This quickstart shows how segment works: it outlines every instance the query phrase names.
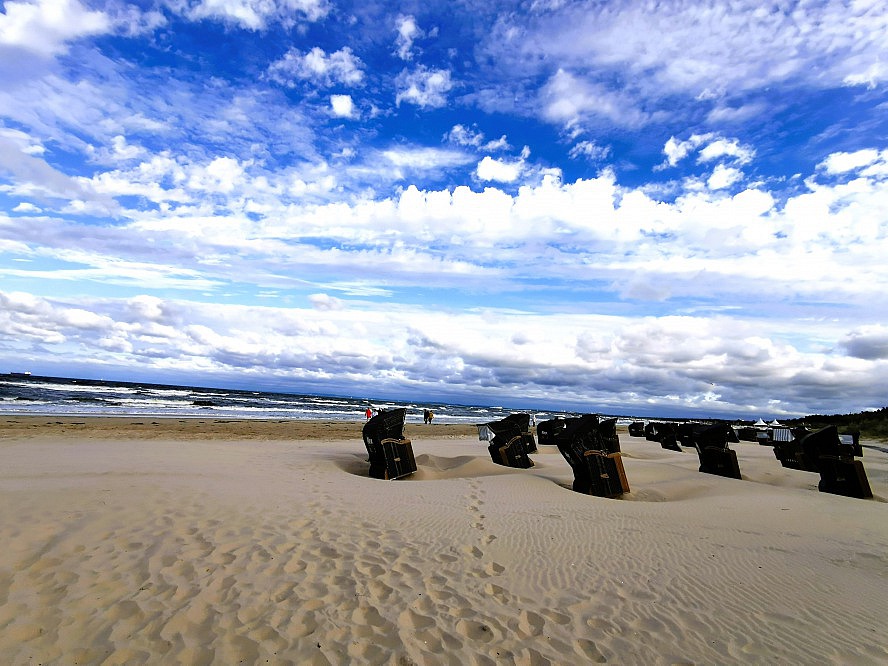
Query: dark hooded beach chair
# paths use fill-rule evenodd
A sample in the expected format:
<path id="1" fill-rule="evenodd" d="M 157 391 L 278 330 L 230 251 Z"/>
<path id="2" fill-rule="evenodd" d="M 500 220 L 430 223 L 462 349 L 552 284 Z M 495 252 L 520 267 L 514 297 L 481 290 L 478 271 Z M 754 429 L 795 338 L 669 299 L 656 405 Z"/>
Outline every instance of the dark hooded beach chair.
<path id="1" fill-rule="evenodd" d="M 539 445 L 555 445 L 555 435 L 566 427 L 567 424 L 565 419 L 556 417 L 548 420 L 542 421 L 536 425 L 537 439 Z"/>
<path id="2" fill-rule="evenodd" d="M 369 455 L 370 469 L 368 476 L 379 479 L 398 479 L 409 475 L 417 470 L 411 442 L 402 435 L 406 416 L 406 408 L 382 411 L 367 421 L 362 430 L 363 439 Z"/>
<path id="3" fill-rule="evenodd" d="M 488 450 L 493 462 L 504 466 L 526 469 L 532 467 L 533 463 L 528 456 L 525 434 L 522 430 L 521 420 L 505 418 L 498 421 L 491 422 L 477 426 L 480 440 L 489 442 Z"/>
<path id="4" fill-rule="evenodd" d="M 617 422 L 617 418 L 612 418 L 603 420 L 599 419 L 599 431 L 608 453 L 621 453 L 619 438 L 616 426 Z"/>
<path id="5" fill-rule="evenodd" d="M 511 413 L 502 420 L 513 422 L 517 425 L 525 446 L 525 450 L 528 454 L 537 452 L 536 442 L 530 428 L 530 414 L 526 413 Z"/>
<path id="6" fill-rule="evenodd" d="M 678 443 L 675 426 L 671 423 L 657 422 L 652 422 L 646 427 L 645 434 L 647 440 L 659 442 L 661 447 L 665 449 L 681 452 L 682 448 Z"/>
<path id="7" fill-rule="evenodd" d="M 819 469 L 816 459 L 809 457 L 802 446 L 802 440 L 812 432 L 804 427 L 791 429 L 787 428 L 776 428 L 772 430 L 772 443 L 775 457 L 783 467 L 787 468 L 816 473 Z"/>
<path id="8" fill-rule="evenodd" d="M 693 433 L 693 442 L 698 454 L 700 464 L 699 471 L 706 473 L 737 479 L 741 478 L 736 452 L 729 448 L 728 443 L 739 441 L 732 427 L 724 423 L 718 423 L 713 425 L 695 427 Z"/>
<path id="9" fill-rule="evenodd" d="M 628 434 L 633 437 L 645 437 L 645 426 L 644 422 L 640 421 L 636 421 L 629 424 L 628 429 Z"/>
<path id="10" fill-rule="evenodd" d="M 862 456 L 862 448 L 859 443 L 859 433 L 844 435 L 839 434 L 837 428 L 833 425 L 805 435 L 799 442 L 801 449 L 809 464 L 814 465 L 822 478 L 817 488 L 823 492 L 864 499 L 871 498 L 872 494 L 864 467 L 860 460 L 855 460 L 855 456 Z"/>
<path id="11" fill-rule="evenodd" d="M 606 425 L 603 434 L 597 415 L 587 415 L 568 421 L 567 426 L 556 434 L 556 446 L 571 467 L 575 477 L 572 487 L 574 491 L 604 497 L 618 497 L 630 491 L 621 458 L 621 453 L 608 451 L 614 446 L 610 439 L 610 426 Z"/>

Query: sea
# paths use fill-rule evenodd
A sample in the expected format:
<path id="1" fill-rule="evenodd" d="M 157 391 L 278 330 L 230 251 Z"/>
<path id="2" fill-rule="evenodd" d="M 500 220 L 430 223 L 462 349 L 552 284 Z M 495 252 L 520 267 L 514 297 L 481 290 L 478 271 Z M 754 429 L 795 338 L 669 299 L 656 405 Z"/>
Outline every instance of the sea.
<path id="1" fill-rule="evenodd" d="M 375 409 L 407 408 L 407 422 L 422 422 L 424 409 L 432 410 L 435 423 L 462 424 L 482 424 L 501 419 L 517 410 L 500 407 L 462 405 L 433 402 L 406 402 L 360 398 L 311 395 L 144 383 L 38 376 L 21 373 L 0 374 L 0 415 L 79 416 L 200 417 L 242 419 L 343 420 L 363 420 L 368 406 Z M 556 417 L 572 416 L 576 413 L 533 411 L 536 422 Z"/>

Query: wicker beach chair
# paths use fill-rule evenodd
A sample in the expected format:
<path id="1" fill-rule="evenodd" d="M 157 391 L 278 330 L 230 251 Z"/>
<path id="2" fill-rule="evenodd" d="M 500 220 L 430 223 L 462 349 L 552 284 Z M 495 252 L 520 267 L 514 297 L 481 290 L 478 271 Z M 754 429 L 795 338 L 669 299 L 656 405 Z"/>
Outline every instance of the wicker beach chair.
<path id="1" fill-rule="evenodd" d="M 606 425 L 602 434 L 598 417 L 594 415 L 586 415 L 569 421 L 566 428 L 556 434 L 556 446 L 571 467 L 575 477 L 572 487 L 574 491 L 604 497 L 618 497 L 631 491 L 623 466 L 620 452 L 610 452 L 609 448 L 613 448 L 610 431 L 610 425 Z"/>
<path id="2" fill-rule="evenodd" d="M 382 411 L 366 422 L 362 431 L 363 439 L 368 452 L 370 465 L 369 477 L 390 480 L 408 476 L 417 470 L 411 442 L 402 435 L 406 416 L 406 408 Z"/>
<path id="3" fill-rule="evenodd" d="M 525 446 L 525 450 L 528 454 L 537 452 L 536 442 L 530 428 L 530 414 L 526 413 L 513 413 L 503 418 L 503 420 L 512 422 L 517 425 Z"/>
<path id="4" fill-rule="evenodd" d="M 728 443 L 732 441 L 738 442 L 736 434 L 730 426 L 724 423 L 718 423 L 713 425 L 703 426 L 697 426 L 693 431 L 693 442 L 701 464 L 698 471 L 730 478 L 742 479 L 735 451 L 729 448 Z"/>
<path id="5" fill-rule="evenodd" d="M 628 427 L 628 434 L 633 437 L 645 437 L 645 426 L 644 422 L 640 421 L 635 421 L 630 423 Z"/>
<path id="6" fill-rule="evenodd" d="M 860 460 L 855 460 L 855 456 L 862 456 L 863 451 L 859 443 L 859 433 L 852 433 L 844 436 L 839 434 L 835 425 L 808 434 L 800 440 L 800 447 L 810 463 L 815 466 L 821 477 L 818 487 L 819 491 L 863 499 L 871 498 L 872 494 L 864 467 Z"/>
<path id="7" fill-rule="evenodd" d="M 675 451 L 682 452 L 682 449 L 678 442 L 675 425 L 671 423 L 657 422 L 649 424 L 649 430 L 646 430 L 646 439 L 660 443 L 662 448 Z"/>
<path id="8" fill-rule="evenodd" d="M 528 457 L 526 433 L 522 431 L 522 420 L 507 418 L 501 420 L 478 425 L 479 436 L 480 440 L 489 442 L 488 451 L 494 463 L 505 466 L 525 469 L 533 466 L 532 460 Z"/>

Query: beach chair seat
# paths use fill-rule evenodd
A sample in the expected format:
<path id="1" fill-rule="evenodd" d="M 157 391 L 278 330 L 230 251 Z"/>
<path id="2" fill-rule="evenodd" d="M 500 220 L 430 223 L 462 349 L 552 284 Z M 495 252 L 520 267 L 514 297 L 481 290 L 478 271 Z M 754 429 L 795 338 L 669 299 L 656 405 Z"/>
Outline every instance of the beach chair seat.
<path id="1" fill-rule="evenodd" d="M 679 452 L 683 450 L 679 444 L 677 437 L 675 426 L 669 423 L 655 423 L 652 432 L 651 440 L 659 442 L 662 448 Z"/>
<path id="2" fill-rule="evenodd" d="M 572 489 L 577 492 L 608 498 L 617 498 L 629 492 L 629 486 L 621 458 L 621 453 L 605 453 L 598 451 L 586 451 L 583 456 L 582 473 L 576 474 Z"/>
<path id="3" fill-rule="evenodd" d="M 493 443 L 487 447 L 493 461 L 501 465 L 517 468 L 526 469 L 534 466 L 527 453 L 522 435 L 518 435 L 509 440 L 506 444 L 502 445 Z"/>
<path id="4" fill-rule="evenodd" d="M 635 437 L 645 437 L 645 424 L 640 421 L 636 421 L 629 424 L 628 428 L 628 432 L 630 436 Z"/>
<path id="5" fill-rule="evenodd" d="M 364 425 L 362 432 L 363 439 L 368 452 L 370 466 L 369 477 L 379 479 L 392 480 L 408 476 L 417 470 L 411 440 L 404 438 L 403 429 L 406 416 L 406 408 L 381 411 Z"/>
<path id="6" fill-rule="evenodd" d="M 808 462 L 822 477 L 817 489 L 823 492 L 864 499 L 871 498 L 872 494 L 862 462 L 854 459 L 856 455 L 862 455 L 862 448 L 859 444 L 859 435 L 844 438 L 839 434 L 836 426 L 832 425 L 806 435 L 800 440 L 799 445 Z"/>
<path id="7" fill-rule="evenodd" d="M 546 420 L 538 423 L 536 428 L 537 434 L 537 438 L 539 445 L 555 445 L 555 435 L 566 427 L 566 423 L 565 419 L 556 417 L 552 419 Z"/>
<path id="8" fill-rule="evenodd" d="M 818 462 L 821 479 L 818 485 L 819 491 L 834 494 L 863 499 L 873 498 L 872 493 L 864 467 L 860 460 L 848 459 L 835 456 L 821 456 Z"/>
<path id="9" fill-rule="evenodd" d="M 537 453 L 537 448 L 536 441 L 530 429 L 530 414 L 526 413 L 511 413 L 502 420 L 513 423 L 518 427 L 523 441 L 526 453 Z"/>
<path id="10" fill-rule="evenodd" d="M 729 441 L 737 439 L 736 434 L 727 423 L 717 423 L 709 426 L 697 426 L 693 432 L 693 441 L 700 463 L 699 472 L 731 478 L 742 479 L 736 454 L 728 445 Z"/>
<path id="11" fill-rule="evenodd" d="M 621 459 L 621 453 L 608 451 L 610 434 L 604 436 L 600 433 L 598 416 L 593 415 L 586 415 L 570 420 L 566 428 L 556 435 L 556 445 L 574 473 L 573 490 L 602 497 L 618 497 L 630 490 Z"/>
<path id="12" fill-rule="evenodd" d="M 599 420 L 599 431 L 607 453 L 617 453 L 621 452 L 620 444 L 616 426 L 617 422 L 616 417 L 611 419 Z"/>
<path id="13" fill-rule="evenodd" d="M 528 457 L 528 442 L 532 443 L 532 451 L 536 451 L 536 446 L 529 432 L 526 432 L 522 429 L 529 426 L 529 415 L 527 415 L 527 424 L 520 418 L 506 418 L 477 426 L 479 431 L 479 440 L 491 442 L 487 448 L 493 462 L 500 465 L 525 469 L 533 466 L 533 462 Z"/>

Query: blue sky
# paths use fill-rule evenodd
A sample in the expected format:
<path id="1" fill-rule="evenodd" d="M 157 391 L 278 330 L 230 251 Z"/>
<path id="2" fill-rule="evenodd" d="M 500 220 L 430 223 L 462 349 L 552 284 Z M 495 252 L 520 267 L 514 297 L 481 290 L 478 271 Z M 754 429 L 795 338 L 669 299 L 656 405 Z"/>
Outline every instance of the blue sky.
<path id="1" fill-rule="evenodd" d="M 0 14 L 0 370 L 93 377 L 648 415 L 778 416 L 854 411 L 888 405 L 888 39 L 888 9 L 883 2 L 530 2 L 354 3 L 317 0 L 174 0 L 155 2 L 5 1 Z"/>

